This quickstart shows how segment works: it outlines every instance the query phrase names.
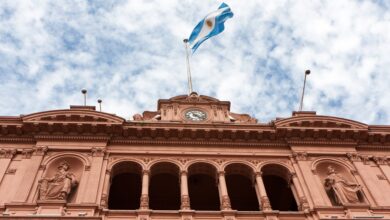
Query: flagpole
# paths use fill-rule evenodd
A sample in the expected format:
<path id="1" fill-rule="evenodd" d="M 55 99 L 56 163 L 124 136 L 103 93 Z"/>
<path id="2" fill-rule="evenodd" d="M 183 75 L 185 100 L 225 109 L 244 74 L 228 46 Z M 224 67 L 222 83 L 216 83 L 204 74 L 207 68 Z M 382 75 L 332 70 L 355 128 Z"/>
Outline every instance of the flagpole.
<path id="1" fill-rule="evenodd" d="M 310 73 L 310 70 L 306 70 L 305 72 L 304 81 L 302 93 L 301 98 L 300 104 L 299 111 L 302 111 L 303 106 L 303 102 L 305 90 L 306 80 L 307 75 L 311 74 Z"/>
<path id="2" fill-rule="evenodd" d="M 192 83 L 190 67 L 189 55 L 188 48 L 188 39 L 184 39 L 183 41 L 185 45 L 186 55 L 187 74 L 188 80 L 188 94 L 190 95 L 192 92 Z"/>

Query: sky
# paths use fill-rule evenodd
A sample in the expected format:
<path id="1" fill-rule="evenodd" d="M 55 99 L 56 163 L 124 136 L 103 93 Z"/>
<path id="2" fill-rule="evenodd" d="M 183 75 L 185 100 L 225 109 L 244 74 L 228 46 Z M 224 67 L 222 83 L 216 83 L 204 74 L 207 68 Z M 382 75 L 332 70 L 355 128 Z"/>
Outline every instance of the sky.
<path id="1" fill-rule="evenodd" d="M 217 9 L 223 1 L 155 0 L 0 0 L 0 116 L 12 116 L 56 109 L 67 109 L 71 105 L 83 105 L 82 87 L 88 89 L 87 105 L 96 105 L 99 98 L 103 100 L 102 111 L 116 114 L 128 120 L 136 113 L 156 110 L 158 98 L 166 99 L 187 93 L 187 77 L 183 39 L 188 38 L 196 24 L 209 13 Z M 340 1 L 322 0 L 249 0 L 241 1 L 225 0 L 235 15 L 226 21 L 224 32 L 204 42 L 190 58 L 194 90 L 200 94 L 231 102 L 231 112 L 250 114 L 262 123 L 266 123 L 278 117 L 290 117 L 292 112 L 298 110 L 305 70 L 310 69 L 312 73 L 308 76 L 303 110 L 316 111 L 318 115 L 326 115 L 346 118 L 369 124 L 390 125 L 390 0 L 344 0 Z"/>

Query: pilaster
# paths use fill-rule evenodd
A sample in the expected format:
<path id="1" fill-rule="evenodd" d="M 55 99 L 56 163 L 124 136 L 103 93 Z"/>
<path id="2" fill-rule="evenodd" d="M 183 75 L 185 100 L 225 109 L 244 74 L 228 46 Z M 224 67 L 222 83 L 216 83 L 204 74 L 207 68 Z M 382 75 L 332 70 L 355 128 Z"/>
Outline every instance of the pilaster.
<path id="1" fill-rule="evenodd" d="M 104 156 L 106 152 L 104 148 L 96 147 L 92 147 L 91 150 L 91 154 L 92 158 L 91 163 L 91 167 L 89 173 L 87 184 L 83 198 L 83 203 L 97 203 L 99 183 L 102 176 L 101 174 L 102 170 Z"/>
<path id="2" fill-rule="evenodd" d="M 20 167 L 23 171 L 16 174 L 16 180 L 19 180 L 18 186 L 16 191 L 12 200 L 14 202 L 26 202 L 30 193 L 37 174 L 42 161 L 44 156 L 48 149 L 48 146 L 38 146 L 40 147 L 35 147 L 31 149 L 23 149 L 22 152 L 23 158 Z"/>

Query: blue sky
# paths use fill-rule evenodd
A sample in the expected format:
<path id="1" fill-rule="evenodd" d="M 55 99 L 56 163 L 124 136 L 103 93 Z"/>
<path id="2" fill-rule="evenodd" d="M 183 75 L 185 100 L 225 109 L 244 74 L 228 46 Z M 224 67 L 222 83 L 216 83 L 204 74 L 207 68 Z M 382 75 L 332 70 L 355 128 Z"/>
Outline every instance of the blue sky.
<path id="1" fill-rule="evenodd" d="M 120 0 L 116 1 L 44 0 L 1 0 L 0 8 L 0 115 L 18 115 L 47 110 L 68 108 L 72 104 L 83 104 L 80 89 L 88 89 L 88 105 L 95 105 L 98 98 L 103 99 L 103 110 L 130 119 L 132 115 L 148 110 L 155 111 L 158 98 L 167 98 L 187 93 L 186 72 L 183 39 L 188 37 L 195 26 L 206 14 L 218 8 L 222 1 L 190 1 L 176 0 L 164 1 Z M 191 60 L 194 88 L 199 94 L 212 96 L 222 100 L 232 101 L 232 112 L 248 113 L 263 122 L 268 122 L 277 117 L 290 117 L 292 110 L 297 110 L 305 69 L 311 69 L 312 73 L 308 79 L 304 110 L 313 110 L 320 114 L 347 118 L 370 124 L 390 124 L 390 13 L 390 1 L 365 0 L 325 1 L 316 0 L 226 1 L 234 13 L 234 17 L 226 21 L 223 33 L 203 43 Z"/>

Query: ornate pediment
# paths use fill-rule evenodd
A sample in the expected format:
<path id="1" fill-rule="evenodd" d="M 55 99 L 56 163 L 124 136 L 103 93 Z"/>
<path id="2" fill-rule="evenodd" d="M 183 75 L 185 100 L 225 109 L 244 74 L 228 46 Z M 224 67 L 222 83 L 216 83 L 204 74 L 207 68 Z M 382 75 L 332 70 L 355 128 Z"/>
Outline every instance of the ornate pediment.
<path id="1" fill-rule="evenodd" d="M 87 123 L 94 124 L 122 124 L 125 120 L 122 118 L 112 114 L 86 109 L 67 109 L 65 110 L 57 110 L 41 112 L 31 114 L 22 116 L 22 121 L 25 123 L 62 123 L 73 124 L 71 123 L 79 124 L 83 124 Z"/>
<path id="2" fill-rule="evenodd" d="M 367 125 L 359 122 L 347 119 L 329 116 L 322 116 L 313 114 L 308 115 L 308 114 L 301 115 L 297 114 L 294 116 L 289 118 L 281 119 L 274 121 L 274 125 L 278 128 L 307 128 L 330 129 L 368 129 Z"/>
<path id="3" fill-rule="evenodd" d="M 174 104 L 172 103 L 181 104 L 186 104 L 190 103 L 197 104 L 209 104 L 209 105 L 213 104 L 213 105 L 217 104 L 222 105 L 226 105 L 229 110 L 230 108 L 230 102 L 226 101 L 221 101 L 215 98 L 208 96 L 203 95 L 199 95 L 195 92 L 193 92 L 189 95 L 181 95 L 173 97 L 169 99 L 160 99 L 158 102 L 158 109 L 159 109 L 165 104 Z"/>
<path id="4" fill-rule="evenodd" d="M 189 123 L 229 123 L 254 124 L 258 121 L 247 114 L 239 114 L 230 112 L 230 101 L 221 101 L 215 98 L 198 94 L 193 92 L 189 95 L 182 95 L 173 97 L 169 99 L 160 99 L 158 102 L 158 110 L 153 112 L 149 111 L 146 111 L 142 114 L 133 115 L 134 121 L 142 121 L 155 122 L 162 121 Z"/>

